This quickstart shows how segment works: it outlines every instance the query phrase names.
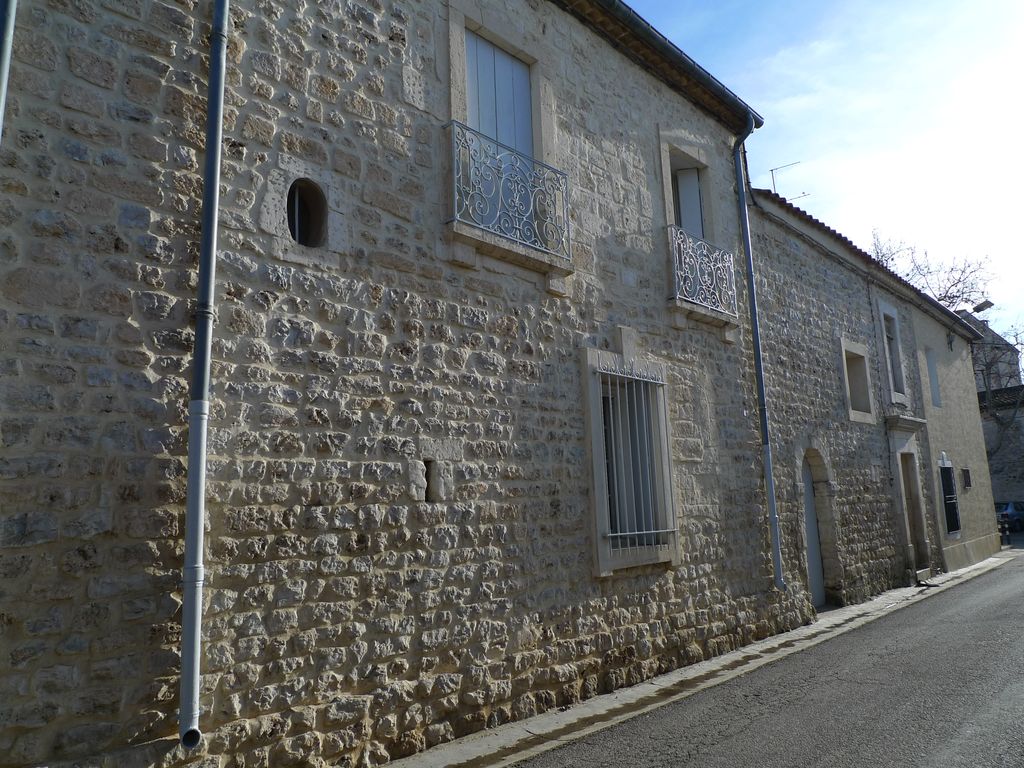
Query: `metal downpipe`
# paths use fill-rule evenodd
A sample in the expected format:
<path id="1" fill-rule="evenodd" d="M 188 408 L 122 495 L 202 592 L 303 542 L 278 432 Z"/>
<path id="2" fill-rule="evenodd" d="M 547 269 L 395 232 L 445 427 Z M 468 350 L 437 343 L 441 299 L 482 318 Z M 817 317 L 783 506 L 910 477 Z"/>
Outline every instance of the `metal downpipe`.
<path id="1" fill-rule="evenodd" d="M 17 0 L 2 0 L 2 39 L 0 39 L 0 140 L 2 136 L 6 106 L 11 55 L 12 51 L 17 7 Z"/>
<path id="2" fill-rule="evenodd" d="M 203 188 L 201 243 L 198 279 L 192 382 L 190 392 L 184 568 L 183 573 L 182 650 L 179 720 L 179 735 L 182 746 L 191 750 L 201 743 L 199 694 L 201 650 L 201 622 L 205 573 L 203 563 L 205 510 L 207 428 L 210 408 L 209 401 L 212 333 L 215 316 L 215 277 L 221 154 L 229 0 L 214 0 L 208 87 L 208 107 Z"/>
<path id="3" fill-rule="evenodd" d="M 733 148 L 734 166 L 738 192 L 739 217 L 741 225 L 746 262 L 749 307 L 751 318 L 755 371 L 758 399 L 766 492 L 772 548 L 773 571 L 775 587 L 780 590 L 787 589 L 782 569 L 781 538 L 777 508 L 772 455 L 770 441 L 770 428 L 765 386 L 756 292 L 752 246 L 747 203 L 747 189 L 741 151 L 744 143 L 754 129 L 755 122 L 753 113 L 748 113 L 747 124 L 744 134 L 738 136 Z"/>

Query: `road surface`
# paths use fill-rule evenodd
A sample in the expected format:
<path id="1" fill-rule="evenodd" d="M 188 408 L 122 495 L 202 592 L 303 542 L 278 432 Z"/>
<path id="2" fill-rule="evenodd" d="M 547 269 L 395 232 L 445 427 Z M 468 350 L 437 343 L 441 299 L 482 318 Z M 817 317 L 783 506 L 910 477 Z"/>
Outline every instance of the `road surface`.
<path id="1" fill-rule="evenodd" d="M 520 763 L 518 768 L 619 768 L 681 768 L 689 765 L 704 768 L 863 768 L 867 766 L 938 768 L 995 768 L 1024 765 L 1024 557 L 1018 557 L 997 569 L 840 636 L 688 698 Z"/>

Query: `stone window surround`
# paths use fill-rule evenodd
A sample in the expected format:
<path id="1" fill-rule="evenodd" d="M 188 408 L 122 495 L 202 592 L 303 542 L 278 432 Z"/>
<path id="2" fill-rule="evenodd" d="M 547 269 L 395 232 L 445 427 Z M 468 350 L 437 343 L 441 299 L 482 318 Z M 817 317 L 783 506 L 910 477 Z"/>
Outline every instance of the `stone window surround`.
<path id="1" fill-rule="evenodd" d="M 583 383 L 587 455 L 586 463 L 591 469 L 591 515 L 594 577 L 607 577 L 628 568 L 659 563 L 679 564 L 679 536 L 670 534 L 670 545 L 665 549 L 640 549 L 634 552 L 614 553 L 607 535 L 610 531 L 608 498 L 601 487 L 606 483 L 605 474 L 602 403 L 598 380 L 594 370 L 601 364 L 622 367 L 635 364 L 639 360 L 636 330 L 620 325 L 615 332 L 620 352 L 584 347 L 580 349 L 581 378 Z M 662 494 L 666 504 L 664 528 L 673 528 L 677 526 L 674 501 L 670 452 L 671 438 L 667 409 L 667 390 L 661 397 L 655 398 L 657 411 L 655 417 L 659 423 L 661 460 L 664 468 Z M 664 366 L 645 360 L 644 367 L 657 371 L 666 382 Z"/>
<path id="2" fill-rule="evenodd" d="M 665 216 L 662 237 L 661 250 L 666 256 L 667 295 L 672 296 L 673 274 L 674 267 L 671 240 L 668 229 L 675 221 L 673 185 L 673 158 L 678 158 L 698 169 L 703 225 L 703 240 L 714 245 L 718 239 L 714 203 L 716 188 L 711 174 L 707 172 L 709 168 L 709 147 L 694 143 L 686 130 L 657 125 L 662 195 Z M 733 344 L 739 341 L 739 326 L 736 318 L 679 298 L 669 298 L 673 326 L 681 330 L 688 327 L 688 320 L 694 320 L 706 326 L 716 328 L 723 342 Z"/>
<path id="3" fill-rule="evenodd" d="M 927 507 L 922 487 L 925 475 L 920 470 L 922 465 L 921 452 L 917 434 L 925 434 L 926 421 L 910 416 L 891 415 L 885 419 L 889 438 L 891 492 L 894 508 L 901 513 L 902 535 L 905 543 L 907 563 L 913 561 L 918 573 L 931 567 L 931 561 L 923 563 L 917 562 L 914 547 L 914 526 L 918 525 L 923 534 L 923 548 L 930 553 L 931 543 L 928 536 Z M 911 455 L 914 468 L 913 487 L 906 489 L 902 461 L 904 455 Z M 918 501 L 917 519 L 911 519 L 915 511 L 907 505 L 908 490 Z"/>
<path id="4" fill-rule="evenodd" d="M 535 159 L 557 168 L 565 168 L 556 151 L 555 97 L 549 62 L 558 62 L 562 55 L 536 36 L 526 32 L 525 28 L 509 19 L 502 19 L 484 5 L 466 0 L 450 0 L 448 21 L 450 104 L 450 118 L 463 123 L 468 122 L 468 98 L 466 76 L 466 55 L 465 30 L 470 30 L 530 65 L 531 104 L 533 119 L 533 142 Z M 563 259 L 535 250 L 482 230 L 457 222 L 451 222 L 448 234 L 452 245 L 450 260 L 457 265 L 471 269 L 479 269 L 479 253 L 511 262 L 546 275 L 546 290 L 557 297 L 569 295 L 564 279 L 575 270 Z"/>
<path id="5" fill-rule="evenodd" d="M 898 310 L 880 297 L 877 301 L 881 345 L 884 355 L 883 366 L 886 372 L 885 379 L 888 383 L 888 390 L 892 403 L 900 405 L 909 405 L 909 398 L 907 392 L 907 377 L 905 369 L 905 357 L 903 353 L 901 334 L 901 324 Z M 885 327 L 886 316 L 892 318 L 896 345 L 895 358 L 900 367 L 900 371 L 903 379 L 903 392 L 897 391 L 896 383 L 893 379 L 890 362 L 894 352 L 890 349 Z"/>
<path id="6" fill-rule="evenodd" d="M 841 368 L 843 375 L 844 391 L 849 419 L 856 422 L 865 423 L 875 423 L 876 419 L 874 398 L 871 383 L 868 349 L 867 345 L 841 338 L 840 342 Z M 860 410 L 853 407 L 850 375 L 847 363 L 847 356 L 848 352 L 861 357 L 865 360 L 864 370 L 866 394 L 869 406 L 867 411 Z"/>
<path id="7" fill-rule="evenodd" d="M 464 460 L 464 441 L 456 438 L 434 438 L 420 437 L 418 441 L 418 457 L 406 460 L 406 467 L 408 482 L 408 493 L 414 501 L 433 503 L 448 503 L 455 499 L 454 469 L 456 465 Z"/>
<path id="8" fill-rule="evenodd" d="M 693 142 L 688 132 L 681 129 L 674 129 L 658 124 L 658 134 L 660 165 L 666 227 L 673 224 L 675 220 L 672 164 L 673 157 L 679 158 L 698 169 L 703 223 L 703 239 L 711 243 L 717 242 L 718 237 L 713 202 L 715 198 L 713 176 L 706 172 L 709 168 L 709 148 Z"/>
<path id="9" fill-rule="evenodd" d="M 269 254 L 279 260 L 336 271 L 339 265 L 340 254 L 348 251 L 350 246 L 349 224 L 341 204 L 343 195 L 340 187 L 334 182 L 333 173 L 329 168 L 313 164 L 285 154 L 279 154 L 277 164 L 267 175 L 258 221 L 260 230 L 273 236 L 269 242 Z M 287 198 L 292 182 L 305 178 L 319 186 L 325 197 L 327 208 L 324 239 L 319 246 L 304 246 L 295 241 L 290 234 L 287 219 Z"/>
<path id="10" fill-rule="evenodd" d="M 521 25 L 501 23 L 501 35 L 492 30 L 503 20 L 484 13 L 482 5 L 464 0 L 452 0 L 449 5 L 449 22 L 450 112 L 452 118 L 465 123 L 468 119 L 468 99 L 466 77 L 466 54 L 464 30 L 468 29 L 530 65 L 530 79 L 533 119 L 533 134 L 536 159 L 558 167 L 555 144 L 555 103 L 551 77 L 547 63 L 561 60 L 558 53 L 532 35 L 527 35 Z"/>
<path id="11" fill-rule="evenodd" d="M 827 443 L 815 435 L 808 435 L 796 441 L 793 448 L 793 484 L 794 499 L 803 500 L 805 489 L 802 469 L 805 459 L 811 465 L 816 514 L 818 523 L 820 550 L 827 598 L 828 602 L 842 604 L 841 596 L 845 585 L 845 572 L 840 555 L 838 514 L 835 501 L 838 490 Z M 803 573 L 807 573 L 807 534 L 805 522 L 801 519 L 800 532 L 802 543 L 801 557 Z"/>

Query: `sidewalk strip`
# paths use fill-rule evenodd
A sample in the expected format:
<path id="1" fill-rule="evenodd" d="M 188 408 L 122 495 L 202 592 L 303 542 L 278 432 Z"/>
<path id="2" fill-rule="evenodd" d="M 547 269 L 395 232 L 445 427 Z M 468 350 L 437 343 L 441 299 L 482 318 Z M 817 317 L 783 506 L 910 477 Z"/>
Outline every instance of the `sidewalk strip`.
<path id="1" fill-rule="evenodd" d="M 815 623 L 759 641 L 714 658 L 686 666 L 636 685 L 598 696 L 561 711 L 553 710 L 525 720 L 478 732 L 392 763 L 397 768 L 499 768 L 510 765 L 694 694 L 818 644 L 997 568 L 1022 553 L 1016 550 L 1004 550 L 990 558 L 956 572 L 938 575 L 919 585 L 887 591 L 863 603 L 824 611 Z"/>

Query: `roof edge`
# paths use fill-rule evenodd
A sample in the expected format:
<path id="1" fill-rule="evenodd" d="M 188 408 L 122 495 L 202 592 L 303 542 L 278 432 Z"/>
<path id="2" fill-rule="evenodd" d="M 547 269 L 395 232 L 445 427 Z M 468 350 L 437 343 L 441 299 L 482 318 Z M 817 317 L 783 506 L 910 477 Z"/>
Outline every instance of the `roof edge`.
<path id="1" fill-rule="evenodd" d="M 607 39 L 611 45 L 658 76 L 670 86 L 682 92 L 731 128 L 741 131 L 745 129 L 748 115 L 753 118 L 755 129 L 764 125 L 763 117 L 661 33 L 622 0 L 550 0 L 553 4 L 574 15 Z M 647 49 L 651 56 L 642 56 L 623 39 L 628 35 Z M 710 99 L 717 101 L 724 110 L 714 110 L 709 103 Z M 723 120 L 727 113 L 733 120 Z"/>
<path id="2" fill-rule="evenodd" d="M 923 301 L 933 313 L 937 313 L 964 337 L 973 341 L 981 340 L 984 336 L 955 312 L 910 283 L 902 277 L 882 264 L 847 237 L 771 190 L 756 188 L 752 188 L 754 198 L 761 198 L 777 206 L 831 238 L 836 240 L 863 262 L 866 268 L 879 274 L 901 291 L 917 300 Z"/>

